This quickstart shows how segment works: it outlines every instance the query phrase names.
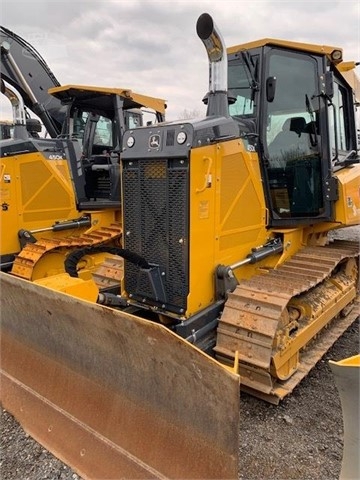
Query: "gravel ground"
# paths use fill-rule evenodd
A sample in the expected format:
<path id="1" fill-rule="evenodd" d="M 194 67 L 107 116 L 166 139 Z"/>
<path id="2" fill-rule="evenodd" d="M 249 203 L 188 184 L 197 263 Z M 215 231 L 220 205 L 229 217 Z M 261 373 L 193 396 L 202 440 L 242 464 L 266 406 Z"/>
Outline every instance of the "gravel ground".
<path id="1" fill-rule="evenodd" d="M 240 478 L 245 480 L 338 480 L 341 467 L 343 440 L 343 426 L 340 400 L 329 364 L 330 359 L 336 361 L 359 353 L 359 318 L 334 345 L 291 395 L 278 406 L 271 405 L 245 394 L 241 395 L 241 413 L 240 446 L 239 450 L 241 471 Z M 81 480 L 78 475 L 27 435 L 9 413 L 2 409 L 1 424 L 1 447 L 0 480 Z M 334 235 L 359 240 L 359 228 L 356 227 Z"/>

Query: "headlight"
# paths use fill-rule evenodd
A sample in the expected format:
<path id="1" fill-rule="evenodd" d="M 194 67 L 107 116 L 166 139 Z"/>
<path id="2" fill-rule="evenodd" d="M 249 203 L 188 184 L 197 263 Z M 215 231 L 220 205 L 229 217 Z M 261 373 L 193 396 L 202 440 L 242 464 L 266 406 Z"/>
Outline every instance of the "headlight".
<path id="1" fill-rule="evenodd" d="M 177 143 L 181 145 L 182 144 L 186 141 L 187 137 L 186 133 L 182 131 L 180 131 L 177 135 Z"/>
<path id="2" fill-rule="evenodd" d="M 133 136 L 129 136 L 127 140 L 127 146 L 130 148 L 134 146 L 135 142 L 135 138 Z"/>

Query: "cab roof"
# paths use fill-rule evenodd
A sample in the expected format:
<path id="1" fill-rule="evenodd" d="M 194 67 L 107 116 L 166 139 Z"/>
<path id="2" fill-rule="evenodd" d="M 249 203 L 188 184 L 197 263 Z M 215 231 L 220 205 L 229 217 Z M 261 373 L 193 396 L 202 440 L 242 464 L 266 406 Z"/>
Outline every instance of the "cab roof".
<path id="1" fill-rule="evenodd" d="M 234 46 L 227 48 L 227 53 L 232 54 L 241 51 L 267 46 L 281 47 L 306 52 L 326 55 L 331 62 L 335 64 L 337 69 L 352 88 L 354 92 L 357 101 L 360 101 L 360 80 L 355 71 L 355 69 L 358 63 L 352 62 L 343 62 L 343 50 L 339 47 L 305 43 L 269 38 L 262 39 Z M 332 52 L 339 52 L 340 54 L 336 60 L 332 57 Z"/>
<path id="2" fill-rule="evenodd" d="M 150 108 L 164 115 L 166 106 L 165 100 L 136 93 L 129 89 L 76 85 L 66 85 L 58 87 L 50 88 L 48 92 L 50 94 L 62 101 L 63 103 L 67 103 L 75 99 L 85 104 L 89 104 L 89 107 L 98 107 L 106 110 L 109 109 L 113 109 L 112 104 L 111 95 L 117 95 L 123 98 L 125 109 L 132 108 L 138 108 L 145 107 Z"/>
<path id="3" fill-rule="evenodd" d="M 278 39 L 269 38 L 265 38 L 254 41 L 234 46 L 227 48 L 227 53 L 230 54 L 235 53 L 239 51 L 262 47 L 267 45 L 272 46 L 283 47 L 303 51 L 311 53 L 321 54 L 325 54 L 332 62 L 337 63 L 341 62 L 342 58 L 342 48 L 331 46 L 298 42 L 291 41 Z M 339 59 L 335 61 L 331 58 L 331 54 L 335 51 L 340 52 L 341 55 Z"/>

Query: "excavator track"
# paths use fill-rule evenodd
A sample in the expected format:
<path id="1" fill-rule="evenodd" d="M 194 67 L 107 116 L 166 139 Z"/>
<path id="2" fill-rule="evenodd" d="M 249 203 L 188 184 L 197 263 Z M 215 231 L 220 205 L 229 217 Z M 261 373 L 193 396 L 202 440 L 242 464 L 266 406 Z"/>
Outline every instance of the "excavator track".
<path id="1" fill-rule="evenodd" d="M 46 257 L 50 259 L 48 268 L 54 267 L 54 271 L 60 265 L 62 268 L 66 256 L 75 249 L 79 248 L 92 247 L 103 245 L 120 245 L 120 240 L 122 233 L 122 228 L 120 223 L 113 223 L 109 225 L 100 227 L 88 233 L 84 233 L 77 236 L 60 237 L 48 239 L 43 238 L 34 243 L 27 243 L 21 251 L 15 258 L 11 272 L 12 275 L 28 280 L 34 280 L 40 277 L 48 276 L 49 272 L 41 266 L 41 275 L 35 271 L 39 268 L 40 261 Z M 123 265 L 123 260 L 114 256 L 108 256 L 103 264 L 94 270 L 93 276 L 96 283 L 100 289 L 105 288 L 111 288 L 114 283 L 118 285 L 122 277 Z"/>
<path id="2" fill-rule="evenodd" d="M 279 267 L 256 275 L 249 280 L 241 281 L 234 292 L 230 294 L 218 326 L 217 335 L 216 356 L 222 362 L 231 363 L 238 354 L 242 390 L 261 398 L 271 403 L 276 404 L 292 391 L 344 331 L 355 321 L 359 314 L 359 298 L 357 294 L 358 268 L 356 259 L 359 255 L 359 246 L 357 242 L 336 240 L 325 247 L 315 246 L 307 246 Z"/>

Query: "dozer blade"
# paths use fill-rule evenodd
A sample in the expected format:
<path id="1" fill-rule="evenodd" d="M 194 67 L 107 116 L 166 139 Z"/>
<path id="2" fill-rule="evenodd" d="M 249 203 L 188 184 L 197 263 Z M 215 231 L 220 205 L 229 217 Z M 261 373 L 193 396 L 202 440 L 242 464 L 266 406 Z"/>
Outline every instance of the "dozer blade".
<path id="1" fill-rule="evenodd" d="M 1 381 L 3 406 L 14 415 L 28 433 L 86 479 L 149 479 L 153 478 L 194 479 L 238 479 L 239 391 L 239 376 L 225 368 L 163 326 L 89 302 L 1 273 L 2 316 L 1 320 Z"/>
<path id="2" fill-rule="evenodd" d="M 360 403 L 359 399 L 360 393 L 360 354 L 337 362 L 333 361 L 329 362 L 334 376 L 336 385 L 339 392 L 342 408 L 344 428 L 344 444 L 342 464 L 340 476 L 340 480 L 348 480 L 360 478 L 360 461 L 359 457 L 360 439 L 359 428 L 360 412 Z"/>

